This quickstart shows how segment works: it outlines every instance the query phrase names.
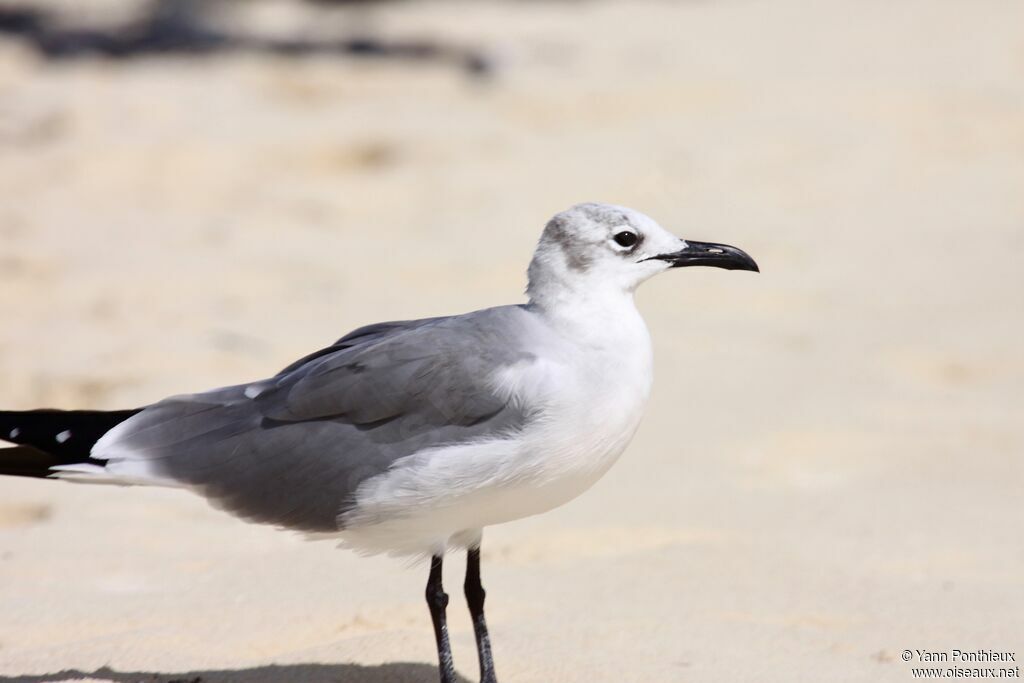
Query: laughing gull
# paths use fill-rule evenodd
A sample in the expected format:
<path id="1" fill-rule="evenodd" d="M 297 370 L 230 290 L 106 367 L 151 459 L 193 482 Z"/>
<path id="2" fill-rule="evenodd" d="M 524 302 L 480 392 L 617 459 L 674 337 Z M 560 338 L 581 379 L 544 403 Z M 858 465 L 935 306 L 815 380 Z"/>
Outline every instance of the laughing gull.
<path id="1" fill-rule="evenodd" d="M 482 682 L 496 682 L 483 606 L 485 594 L 479 577 L 482 528 L 544 512 L 577 497 L 601 477 L 625 449 L 639 424 L 653 379 L 650 334 L 634 304 L 633 291 L 645 280 L 671 268 L 700 265 L 757 272 L 755 260 L 736 247 L 678 239 L 637 210 L 588 202 L 559 213 L 547 223 L 528 269 L 528 303 L 491 308 L 455 316 L 381 323 L 362 327 L 264 380 L 166 399 L 133 411 L 0 411 L 0 437 L 20 446 L 0 450 L 0 474 L 61 478 L 100 483 L 185 487 L 240 518 L 335 540 L 360 552 L 430 558 L 426 596 L 435 632 L 441 683 L 456 682 L 446 624 L 447 595 L 442 588 L 442 559 L 448 550 L 467 549 L 465 592 L 475 631 Z"/>

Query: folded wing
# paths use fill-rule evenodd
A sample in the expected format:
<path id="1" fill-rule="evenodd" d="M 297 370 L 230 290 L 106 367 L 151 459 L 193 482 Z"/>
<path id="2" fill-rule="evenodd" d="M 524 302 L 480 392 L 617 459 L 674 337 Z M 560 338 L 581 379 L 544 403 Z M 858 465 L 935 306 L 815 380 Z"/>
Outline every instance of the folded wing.
<path id="1" fill-rule="evenodd" d="M 312 532 L 339 531 L 339 517 L 353 505 L 355 491 L 362 482 L 387 470 L 404 457 L 429 448 L 504 437 L 520 430 L 530 417 L 530 407 L 519 398 L 501 394 L 493 379 L 509 367 L 532 362 L 532 356 L 508 343 L 519 317 L 525 314 L 517 307 L 505 307 L 457 317 L 387 323 L 358 329 L 329 348 L 303 359 L 268 380 L 163 400 L 116 427 L 97 443 L 91 456 L 106 461 L 106 477 L 190 487 L 217 505 L 246 519 Z"/>

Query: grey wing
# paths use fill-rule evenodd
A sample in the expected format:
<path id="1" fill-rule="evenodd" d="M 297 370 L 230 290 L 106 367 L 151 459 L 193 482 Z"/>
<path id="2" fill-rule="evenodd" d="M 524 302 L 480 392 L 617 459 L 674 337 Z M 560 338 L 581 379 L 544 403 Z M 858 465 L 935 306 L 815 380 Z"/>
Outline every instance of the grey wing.
<path id="1" fill-rule="evenodd" d="M 278 375 L 285 375 L 317 359 L 340 350 L 366 345 L 385 338 L 393 334 L 417 328 L 447 319 L 446 317 L 436 317 L 423 319 L 382 322 L 364 326 L 350 332 L 331 345 L 306 356 L 294 362 L 282 370 Z"/>
<path id="2" fill-rule="evenodd" d="M 314 355 L 265 381 L 161 401 L 117 427 L 92 453 L 100 459 L 144 461 L 153 476 L 193 488 L 219 506 L 244 518 L 305 531 L 324 532 L 340 530 L 340 516 L 353 505 L 356 488 L 368 478 L 384 472 L 399 459 L 427 448 L 495 437 L 521 429 L 529 417 L 529 408 L 493 391 L 490 379 L 502 368 L 532 359 L 530 354 L 510 348 L 507 325 L 515 322 L 515 312 L 386 324 L 391 327 L 362 328 L 339 341 L 329 352 Z"/>

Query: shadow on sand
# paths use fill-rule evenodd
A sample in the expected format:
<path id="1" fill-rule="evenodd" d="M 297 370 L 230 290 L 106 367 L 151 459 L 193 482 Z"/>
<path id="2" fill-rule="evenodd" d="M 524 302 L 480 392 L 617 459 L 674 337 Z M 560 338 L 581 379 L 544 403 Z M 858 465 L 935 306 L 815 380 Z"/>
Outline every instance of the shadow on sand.
<path id="1" fill-rule="evenodd" d="M 313 664 L 271 665 L 244 669 L 197 671 L 174 673 L 146 672 L 123 672 L 104 667 L 91 672 L 76 670 L 69 670 L 40 675 L 0 676 L 0 683 L 48 683 L 90 679 L 120 683 L 436 683 L 438 676 L 437 666 L 420 663 L 394 663 L 375 666 L 364 666 L 353 664 Z M 468 679 L 459 676 L 460 683 L 468 683 Z"/>
<path id="2" fill-rule="evenodd" d="M 70 25 L 51 11 L 27 5 L 10 5 L 0 8 L 0 34 L 29 43 L 41 56 L 50 60 L 66 60 L 96 56 L 119 60 L 155 55 L 177 55 L 206 56 L 231 52 L 257 52 L 295 58 L 317 55 L 334 55 L 355 58 L 434 62 L 453 65 L 473 75 L 487 75 L 491 69 L 490 60 L 479 51 L 428 40 L 391 40 L 367 34 L 336 39 L 292 38 L 268 38 L 233 32 L 217 27 L 208 20 L 212 0 L 151 0 L 141 16 L 129 23 L 103 27 Z"/>

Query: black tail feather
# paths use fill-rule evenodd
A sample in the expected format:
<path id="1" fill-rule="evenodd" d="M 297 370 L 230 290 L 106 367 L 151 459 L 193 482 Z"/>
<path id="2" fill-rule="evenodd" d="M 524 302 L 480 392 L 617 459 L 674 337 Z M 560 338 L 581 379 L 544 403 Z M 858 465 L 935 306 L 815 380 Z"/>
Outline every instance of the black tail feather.
<path id="1" fill-rule="evenodd" d="M 93 446 L 106 432 L 137 413 L 142 409 L 115 411 L 66 411 L 56 410 L 0 411 L 0 440 L 18 444 L 18 448 L 0 449 L 0 474 L 10 474 L 18 476 L 46 476 L 50 466 L 87 462 L 97 462 L 88 457 Z"/>
<path id="2" fill-rule="evenodd" d="M 0 448 L 0 475 L 31 477 L 43 478 L 48 476 L 52 473 L 50 468 L 56 465 L 67 464 L 54 456 L 29 446 L 18 446 L 6 448 Z"/>

